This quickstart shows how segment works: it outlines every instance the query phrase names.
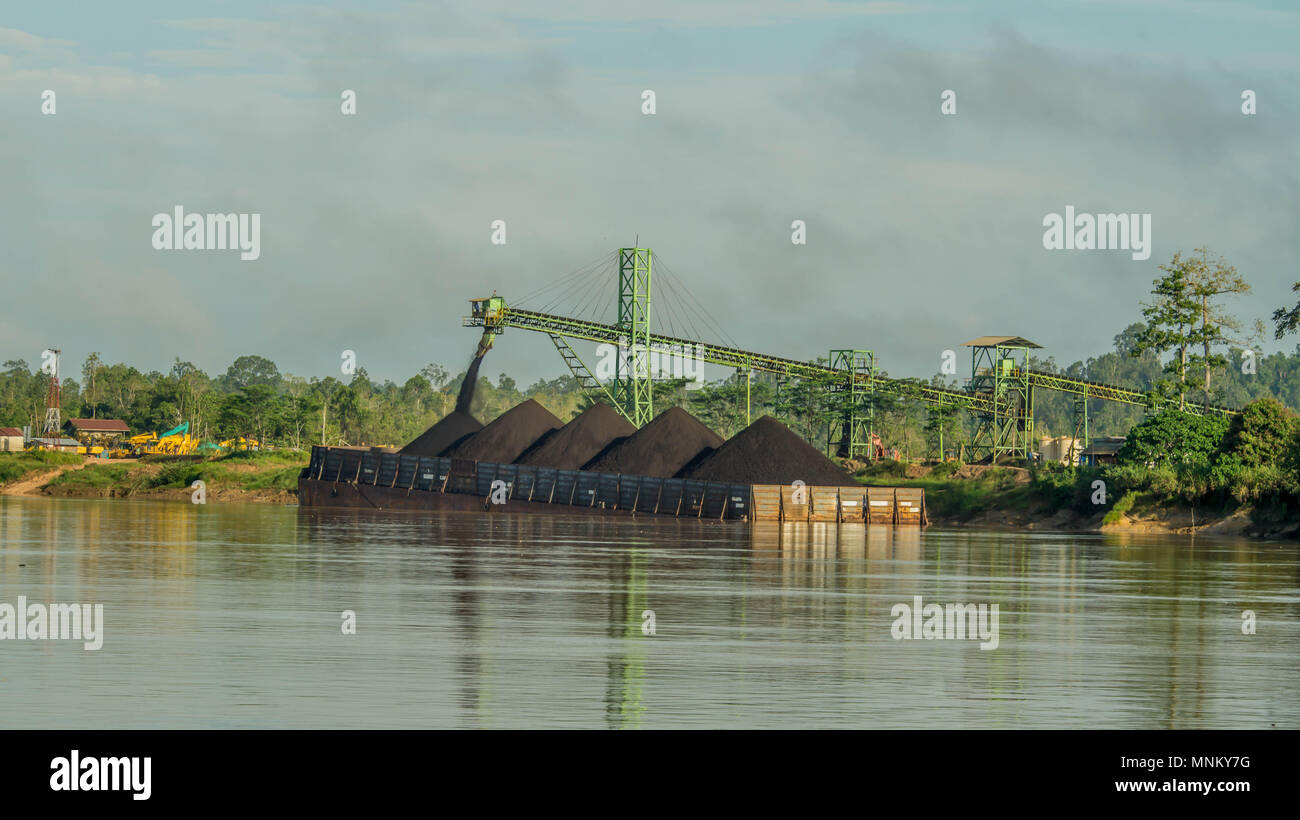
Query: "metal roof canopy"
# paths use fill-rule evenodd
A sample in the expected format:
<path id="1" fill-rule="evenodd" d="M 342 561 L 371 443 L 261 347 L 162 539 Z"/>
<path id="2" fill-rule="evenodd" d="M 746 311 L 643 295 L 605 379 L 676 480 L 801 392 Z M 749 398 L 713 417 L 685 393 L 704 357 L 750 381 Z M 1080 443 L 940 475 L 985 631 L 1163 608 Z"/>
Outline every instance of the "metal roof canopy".
<path id="1" fill-rule="evenodd" d="M 967 347 L 982 347 L 1003 346 L 1025 348 L 1041 349 L 1040 345 L 1019 336 L 982 336 L 961 344 Z"/>
<path id="2" fill-rule="evenodd" d="M 86 432 L 129 432 L 129 427 L 124 421 L 116 419 L 95 419 L 69 418 L 65 424 Z"/>

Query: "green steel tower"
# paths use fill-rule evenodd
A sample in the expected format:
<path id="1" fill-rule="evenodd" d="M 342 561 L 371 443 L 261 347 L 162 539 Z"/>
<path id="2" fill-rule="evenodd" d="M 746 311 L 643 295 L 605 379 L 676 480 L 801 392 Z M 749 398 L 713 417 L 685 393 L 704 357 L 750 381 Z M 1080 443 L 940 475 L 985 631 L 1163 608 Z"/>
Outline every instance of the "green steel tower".
<path id="1" fill-rule="evenodd" d="M 969 390 L 981 409 L 974 411 L 977 425 L 971 444 L 971 458 L 976 461 L 989 457 L 993 460 L 1005 455 L 1027 460 L 1035 450 L 1033 407 L 1033 383 L 1028 365 L 1029 350 L 1041 348 L 1037 344 L 1018 336 L 983 336 L 963 344 L 972 349 L 972 375 Z"/>
<path id="2" fill-rule="evenodd" d="M 871 435 L 874 431 L 874 387 L 876 371 L 873 351 L 856 349 L 831 349 L 829 353 L 829 366 L 836 376 L 829 381 L 828 388 L 837 417 L 830 421 L 828 431 L 828 451 L 833 455 L 850 458 L 861 456 L 871 457 Z"/>
<path id="3" fill-rule="evenodd" d="M 626 363 L 621 354 L 615 358 L 615 397 L 627 418 L 639 428 L 653 419 L 653 387 L 650 370 L 650 344 L 651 284 L 652 252 L 650 248 L 619 248 L 619 282 L 617 327 L 622 337 L 620 343 L 626 343 L 628 354 Z"/>

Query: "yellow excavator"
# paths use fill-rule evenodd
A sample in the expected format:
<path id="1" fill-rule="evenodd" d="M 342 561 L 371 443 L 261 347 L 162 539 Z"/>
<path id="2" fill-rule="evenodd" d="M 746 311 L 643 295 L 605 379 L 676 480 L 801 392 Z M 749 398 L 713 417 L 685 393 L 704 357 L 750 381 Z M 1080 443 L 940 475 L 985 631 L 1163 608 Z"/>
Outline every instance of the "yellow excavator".
<path id="1" fill-rule="evenodd" d="M 125 440 L 124 445 L 111 451 L 109 455 L 113 458 L 137 457 L 150 454 L 188 455 L 193 453 L 199 444 L 199 439 L 189 435 L 189 422 L 183 423 L 161 434 L 151 432 L 134 435 Z"/>

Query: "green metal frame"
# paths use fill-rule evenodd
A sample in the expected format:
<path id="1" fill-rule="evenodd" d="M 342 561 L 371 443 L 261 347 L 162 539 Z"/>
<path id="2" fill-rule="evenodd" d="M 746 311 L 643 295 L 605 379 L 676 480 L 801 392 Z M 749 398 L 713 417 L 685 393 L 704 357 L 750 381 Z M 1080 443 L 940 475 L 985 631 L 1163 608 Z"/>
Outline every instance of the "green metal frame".
<path id="1" fill-rule="evenodd" d="M 629 359 L 625 372 L 621 354 L 616 359 L 615 396 L 617 405 L 638 429 L 653 418 L 653 382 L 649 367 L 651 343 L 650 334 L 652 251 L 648 248 L 620 248 L 618 253 L 619 267 L 617 327 L 627 346 Z"/>
<path id="2" fill-rule="evenodd" d="M 751 369 L 789 377 L 828 380 L 846 377 L 843 373 L 838 374 L 827 365 L 801 361 L 676 337 L 649 335 L 649 348 L 670 355 L 685 355 L 707 363 L 738 369 Z M 477 316 L 464 317 L 462 326 L 501 330 L 505 326 L 601 343 L 618 344 L 623 337 L 620 329 L 614 325 L 515 308 L 506 306 L 492 322 Z M 886 378 L 878 375 L 871 380 L 874 391 L 938 404 L 941 398 L 944 404 L 977 410 L 985 406 L 985 401 L 964 391 L 935 387 L 906 380 Z"/>
<path id="3" fill-rule="evenodd" d="M 592 399 L 596 401 L 604 400 L 626 417 L 626 413 L 608 387 L 595 378 L 583 361 L 576 352 L 567 342 L 564 338 L 556 334 L 548 334 L 553 343 L 573 375 L 585 393 Z"/>
<path id="4" fill-rule="evenodd" d="M 874 425 L 875 396 L 874 391 L 877 370 L 873 351 L 858 349 L 830 349 L 829 354 L 829 368 L 835 375 L 827 389 L 839 411 L 839 417 L 828 422 L 827 449 L 829 454 L 853 459 L 861 455 L 871 456 L 870 446 Z"/>
<path id="5" fill-rule="evenodd" d="M 985 400 L 985 406 L 976 412 L 977 428 L 971 443 L 972 460 L 1005 455 L 1026 459 L 1035 451 L 1033 405 L 1033 384 L 1028 367 L 1029 347 L 1005 344 L 972 345 L 972 373 L 970 388 L 972 394 Z"/>
<path id="6" fill-rule="evenodd" d="M 849 409 L 847 442 L 847 452 L 857 455 L 869 450 L 877 393 L 926 402 L 941 414 L 956 407 L 974 414 L 978 428 L 970 446 L 972 458 L 1007 455 L 1026 458 L 1035 450 L 1033 392 L 1043 388 L 1081 396 L 1085 447 L 1089 440 L 1088 399 L 1098 399 L 1146 407 L 1149 412 L 1176 405 L 1170 400 L 1148 392 L 1034 371 L 1028 367 L 1028 348 L 1011 345 L 985 345 L 972 349 L 972 376 L 968 390 L 956 390 L 879 376 L 872 350 L 831 349 L 831 363 L 817 364 L 674 337 L 653 335 L 650 330 L 651 312 L 652 250 L 648 248 L 619 248 L 619 282 L 617 323 L 613 325 L 509 307 L 501 297 L 474 301 L 473 315 L 462 320 L 463 326 L 484 328 L 487 341 L 507 326 L 549 334 L 568 366 L 590 396 L 607 400 L 638 428 L 653 419 L 653 382 L 649 367 L 651 351 L 682 356 L 751 373 L 756 370 L 784 377 L 817 380 L 845 396 Z M 566 341 L 567 337 L 626 347 L 631 360 L 625 364 L 620 350 L 612 390 L 598 382 Z M 1238 411 L 1224 406 L 1210 406 L 1210 414 L 1235 415 Z M 942 418 L 938 428 L 938 454 L 942 458 L 944 432 Z M 1200 405 L 1188 404 L 1183 411 L 1197 415 L 1203 412 Z M 750 418 L 750 381 L 747 377 L 746 414 Z"/>

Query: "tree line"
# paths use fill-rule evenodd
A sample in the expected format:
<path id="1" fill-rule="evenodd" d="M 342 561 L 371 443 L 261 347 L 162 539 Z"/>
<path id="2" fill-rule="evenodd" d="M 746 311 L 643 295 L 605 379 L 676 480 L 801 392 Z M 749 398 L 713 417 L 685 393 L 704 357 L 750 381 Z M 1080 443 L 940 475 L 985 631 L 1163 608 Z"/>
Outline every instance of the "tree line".
<path id="1" fill-rule="evenodd" d="M 402 445 L 453 410 L 464 375 L 431 363 L 401 383 L 372 380 L 362 367 L 346 379 L 282 374 L 272 360 L 258 355 L 239 356 L 222 374 L 211 375 L 178 357 L 166 374 L 105 361 L 93 352 L 83 362 L 79 377 L 62 381 L 63 417 L 121 418 L 135 431 L 163 431 L 188 420 L 193 434 L 213 442 L 244 435 L 277 446 L 301 448 L 315 444 Z M 1300 407 L 1300 350 L 1258 357 L 1263 329 L 1260 321 L 1245 335 L 1227 300 L 1250 289 L 1242 276 L 1225 260 L 1200 247 L 1191 255 L 1176 254 L 1153 283 L 1150 298 L 1135 308 L 1135 320 L 1114 337 L 1112 350 L 1062 367 L 1052 358 L 1031 358 L 1031 367 L 1051 373 L 1156 392 L 1185 409 L 1189 403 L 1241 406 L 1270 397 L 1289 407 Z M 772 414 L 819 448 L 838 436 L 845 398 L 816 379 L 783 379 L 771 374 L 736 374 L 698 387 L 681 380 L 658 382 L 654 389 L 655 412 L 677 405 L 689 411 L 725 438 L 739 432 L 751 418 Z M 871 400 L 876 431 L 906 458 L 934 457 L 940 428 L 949 451 L 970 440 L 972 420 L 955 407 L 940 412 L 915 401 L 877 393 Z M 471 411 L 484 424 L 525 399 L 533 398 L 566 422 L 594 401 L 571 375 L 537 381 L 524 390 L 504 372 L 496 380 L 480 377 Z M 0 365 L 0 425 L 41 429 L 50 377 L 19 358 Z M 1036 435 L 1075 433 L 1074 397 L 1041 390 L 1035 397 Z M 1123 435 L 1150 414 L 1144 408 L 1091 399 L 1088 407 L 1093 435 Z M 1275 336 L 1281 338 L 1300 327 L 1300 305 L 1273 313 Z M 960 381 L 936 374 L 929 384 L 961 389 Z"/>

